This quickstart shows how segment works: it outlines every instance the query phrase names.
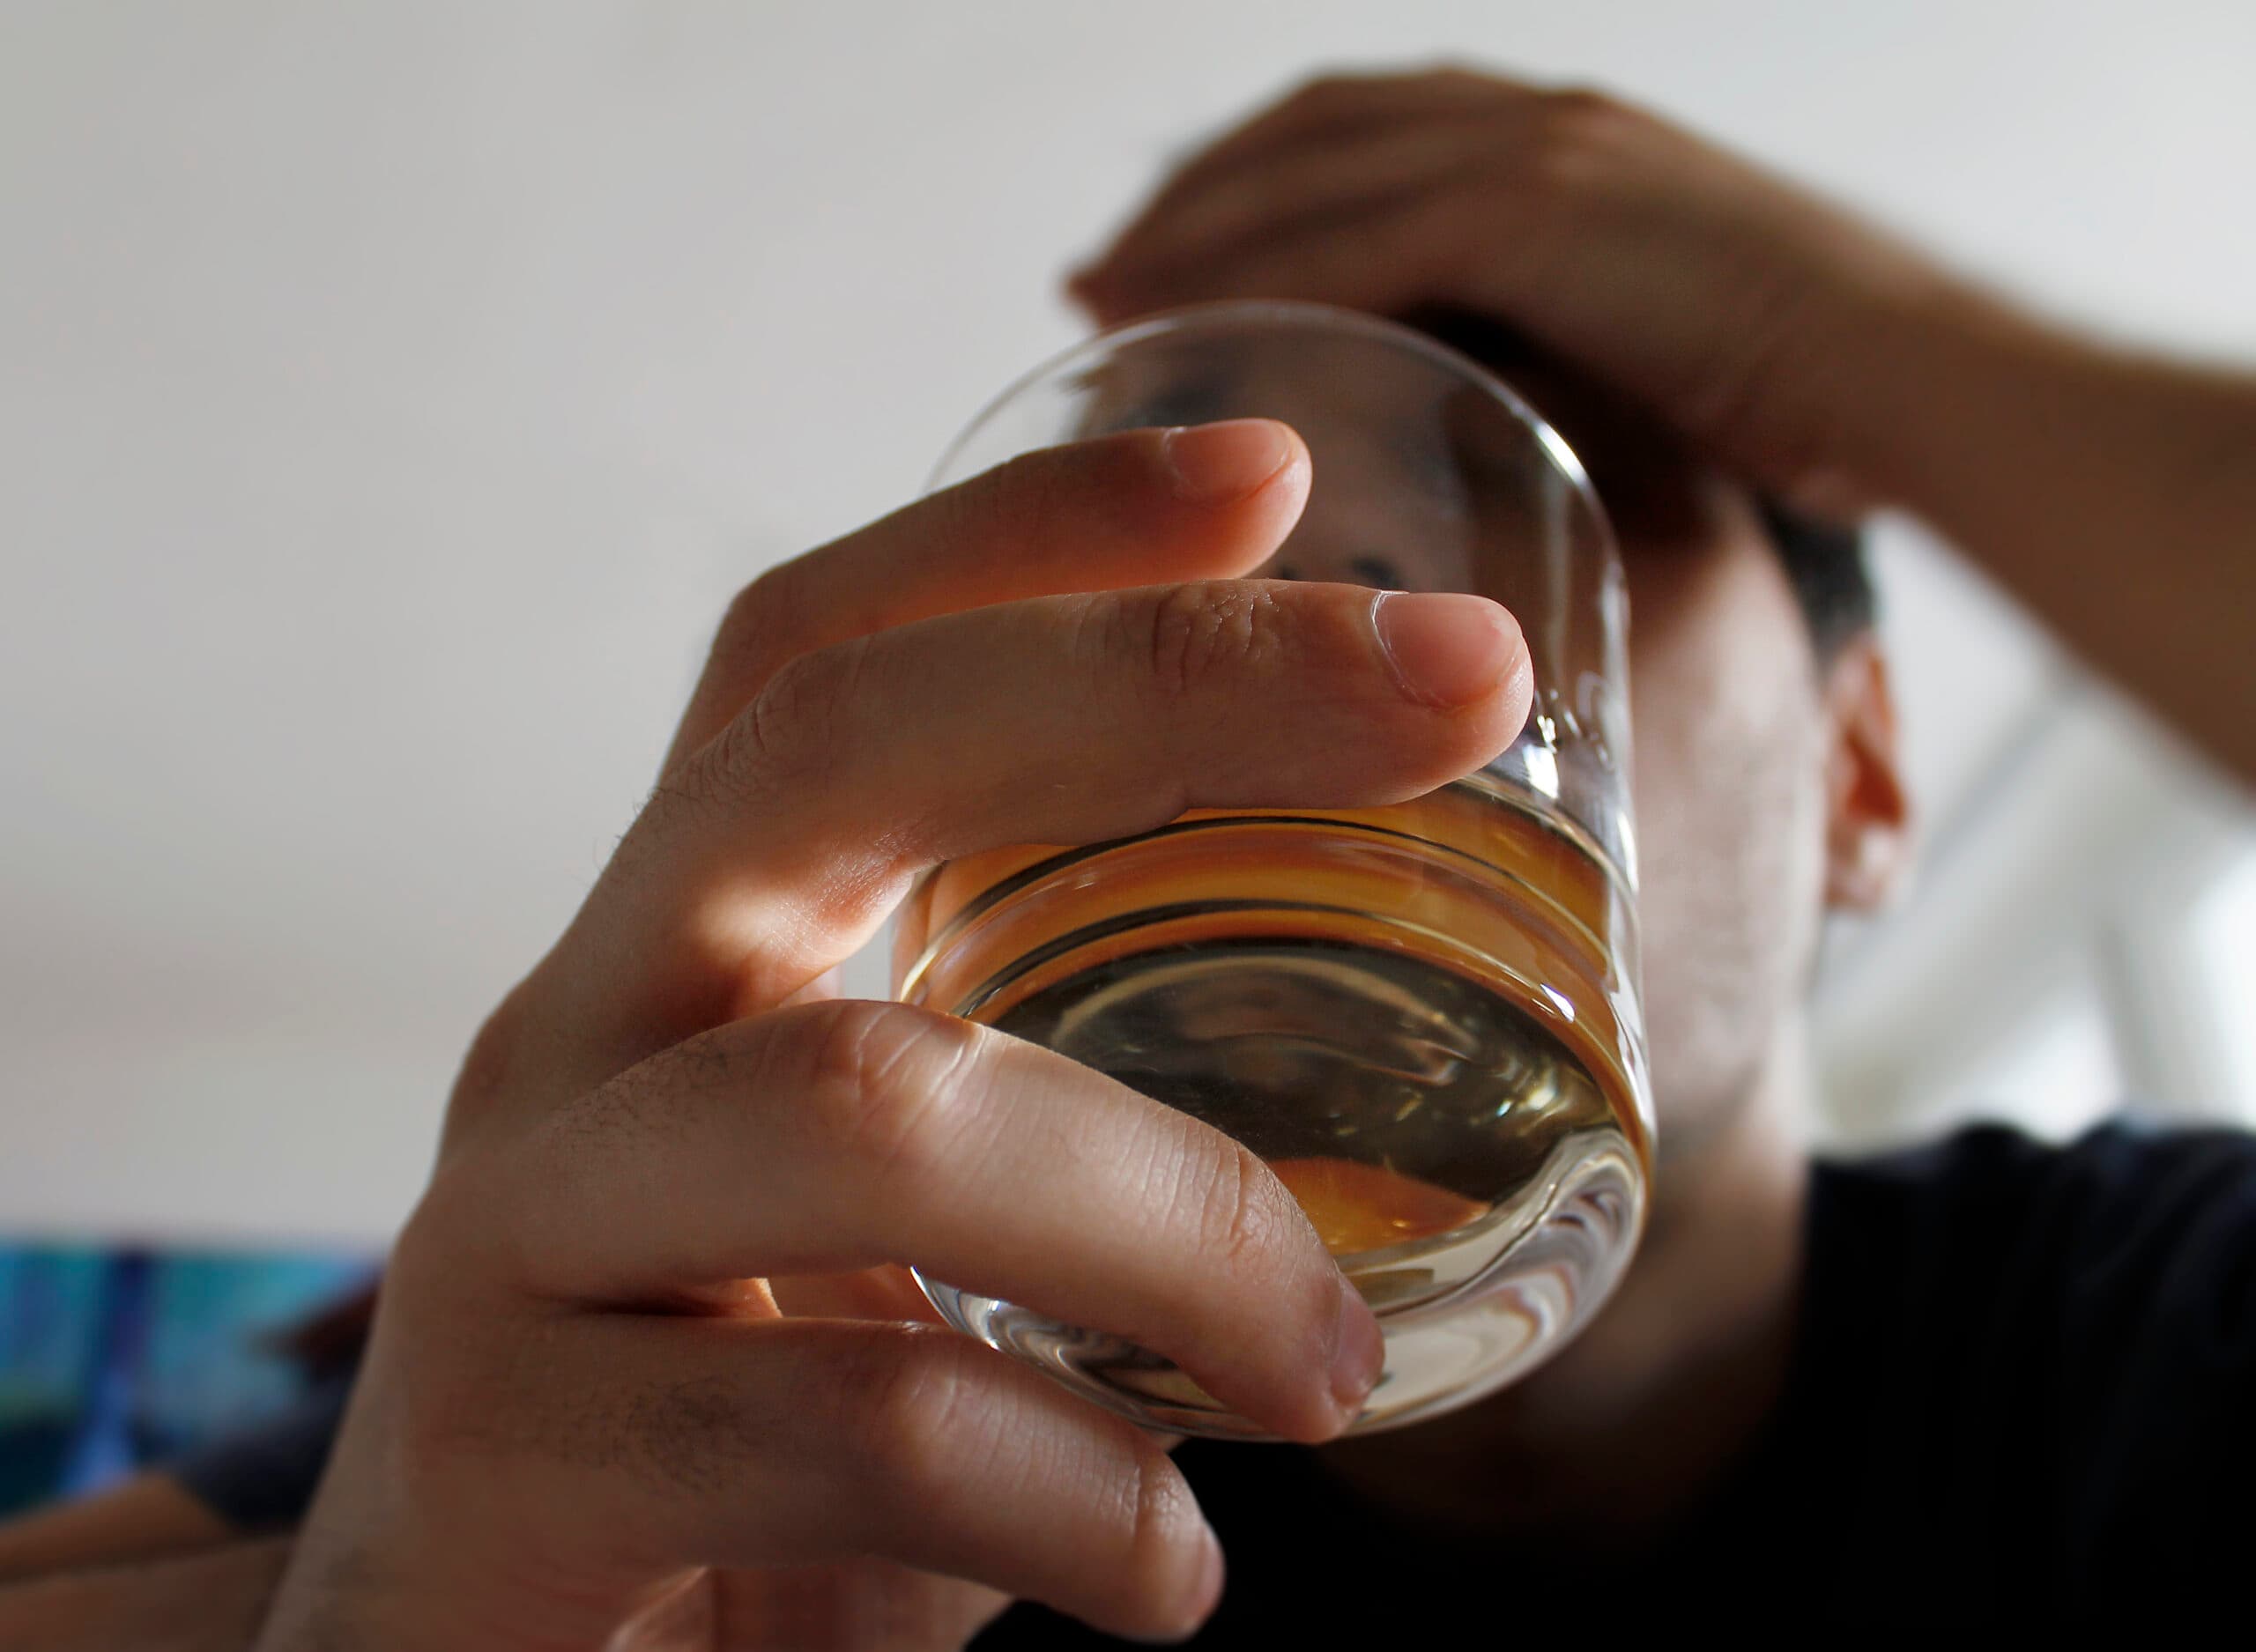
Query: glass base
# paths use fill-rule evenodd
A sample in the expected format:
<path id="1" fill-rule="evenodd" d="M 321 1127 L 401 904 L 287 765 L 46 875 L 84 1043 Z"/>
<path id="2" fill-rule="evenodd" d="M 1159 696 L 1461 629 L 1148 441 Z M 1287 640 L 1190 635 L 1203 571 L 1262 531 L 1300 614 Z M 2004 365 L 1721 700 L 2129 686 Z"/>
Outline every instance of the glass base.
<path id="1" fill-rule="evenodd" d="M 1480 1221 L 1445 1235 L 1341 1256 L 1339 1263 L 1380 1317 L 1387 1348 L 1384 1372 L 1349 1433 L 1369 1433 L 1409 1424 L 1464 1406 L 1526 1374 L 1570 1341 L 1615 1289 L 1642 1226 L 1644 1187 L 1635 1152 L 1617 1132 L 1595 1129 L 1559 1142 L 1540 1174 Z M 916 1277 L 932 1306 L 956 1329 L 1030 1362 L 1090 1400 L 1142 1426 L 1170 1433 L 1255 1441 L 1277 1438 L 1217 1403 L 1174 1363 L 1121 1338 L 1060 1323 L 1020 1307 L 958 1290 L 917 1271 Z M 1487 1267 L 1439 1296 L 1424 1288 L 1466 1248 L 1493 1250 L 1503 1247 Z"/>

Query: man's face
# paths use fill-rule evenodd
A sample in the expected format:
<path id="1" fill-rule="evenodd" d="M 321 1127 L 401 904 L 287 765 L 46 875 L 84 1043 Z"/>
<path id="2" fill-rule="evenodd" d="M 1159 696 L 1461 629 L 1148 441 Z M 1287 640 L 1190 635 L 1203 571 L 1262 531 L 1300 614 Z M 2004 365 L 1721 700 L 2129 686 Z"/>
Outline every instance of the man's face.
<path id="1" fill-rule="evenodd" d="M 1744 1099 L 1806 988 L 1825 899 L 1830 728 L 1807 626 L 1749 493 L 1694 461 L 1650 420 L 1553 367 L 1515 361 L 1503 376 L 1556 426 L 1588 469 L 1621 548 L 1629 600 L 1629 678 L 1645 1007 L 1663 1154 L 1692 1152 Z M 1481 522 L 1446 452 L 1424 452 L 1414 433 L 1432 427 L 1433 382 L 1421 371 L 1358 370 L 1352 398 L 1339 395 L 1340 367 L 1298 346 L 1270 354 L 1237 353 L 1228 383 L 1161 361 L 1147 383 L 1118 379 L 1102 397 L 1102 426 L 1184 422 L 1260 411 L 1288 419 L 1306 439 L 1316 463 L 1308 515 L 1258 575 L 1427 589 L 1482 589 L 1512 602 L 1466 545 L 1514 538 L 1514 524 Z"/>
<path id="2" fill-rule="evenodd" d="M 1624 511 L 1617 528 L 1630 592 L 1634 794 L 1642 859 L 1640 896 L 1649 1039 L 1664 1155 L 1693 1153 L 1746 1097 L 1807 988 L 1825 900 L 1829 730 L 1806 624 L 1748 493 L 1718 478 L 1688 470 L 1665 518 Z"/>
<path id="3" fill-rule="evenodd" d="M 1532 359 L 1505 365 L 1506 379 L 1558 429 L 1583 462 L 1614 528 L 1628 582 L 1634 806 L 1638 841 L 1644 1001 L 1662 1154 L 1672 1159 L 1695 1153 L 1743 1102 L 1806 994 L 1827 900 L 1829 780 L 1836 736 L 1807 626 L 1750 493 L 1700 463 L 1650 417 L 1555 367 Z"/>

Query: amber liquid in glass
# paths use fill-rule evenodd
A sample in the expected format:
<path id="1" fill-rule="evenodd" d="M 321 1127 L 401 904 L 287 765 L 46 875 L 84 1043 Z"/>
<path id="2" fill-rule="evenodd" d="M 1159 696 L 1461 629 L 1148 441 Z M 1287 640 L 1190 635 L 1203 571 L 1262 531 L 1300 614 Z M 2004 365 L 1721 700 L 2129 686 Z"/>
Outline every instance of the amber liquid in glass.
<path id="1" fill-rule="evenodd" d="M 1484 774 L 1406 804 L 1362 810 L 1196 811 L 1141 837 L 1083 848 L 1022 846 L 949 863 L 921 882 L 902 911 L 894 950 L 902 995 L 1057 1049 L 1227 1132 L 1258 1153 L 1290 1189 L 1388 1332 L 1388 1367 L 1357 1430 L 1409 1421 L 1473 1399 L 1535 1364 L 1609 1292 L 1642 1219 L 1651 1132 L 1633 990 L 1634 927 L 1622 883 L 1579 834 Z M 1157 1426 L 1216 1435 L 1253 1433 L 1169 1362 L 1117 1340 L 925 1280 L 937 1305 L 964 1330 L 1043 1362 L 1101 1402 Z"/>

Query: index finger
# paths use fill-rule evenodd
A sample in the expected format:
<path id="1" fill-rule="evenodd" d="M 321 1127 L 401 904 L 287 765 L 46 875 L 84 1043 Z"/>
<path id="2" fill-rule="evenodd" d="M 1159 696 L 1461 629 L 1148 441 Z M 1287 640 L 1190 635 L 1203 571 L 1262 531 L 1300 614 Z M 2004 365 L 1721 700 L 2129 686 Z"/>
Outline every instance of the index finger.
<path id="1" fill-rule="evenodd" d="M 740 593 L 725 617 L 661 771 L 668 774 L 723 730 L 782 664 L 821 648 L 937 615 L 1027 597 L 1232 576 L 1260 566 L 1297 521 L 1310 486 L 1309 453 L 1295 433 L 1278 421 L 1253 418 L 1179 428 L 1135 430 L 1025 455 L 769 570 Z"/>

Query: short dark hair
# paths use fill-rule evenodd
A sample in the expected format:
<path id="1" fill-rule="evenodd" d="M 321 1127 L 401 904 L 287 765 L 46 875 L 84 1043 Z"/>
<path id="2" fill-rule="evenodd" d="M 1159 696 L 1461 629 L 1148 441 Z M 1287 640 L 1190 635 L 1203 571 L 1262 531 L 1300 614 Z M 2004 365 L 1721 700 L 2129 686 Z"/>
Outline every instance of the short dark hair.
<path id="1" fill-rule="evenodd" d="M 1878 611 L 1877 591 L 1861 527 L 1833 522 L 1797 512 L 1769 495 L 1757 493 L 1760 513 L 1806 620 L 1818 660 L 1825 663 L 1844 643 L 1875 626 Z"/>
<path id="2" fill-rule="evenodd" d="M 1796 510 L 1757 488 L 1754 495 L 1762 522 L 1805 619 L 1816 656 L 1822 664 L 1845 642 L 1874 625 L 1879 606 L 1864 534 L 1859 526 L 1829 522 Z M 1429 307 L 1397 318 L 1510 381 L 1534 364 L 1555 378 L 1572 371 L 1517 330 L 1491 316 L 1455 307 Z"/>

